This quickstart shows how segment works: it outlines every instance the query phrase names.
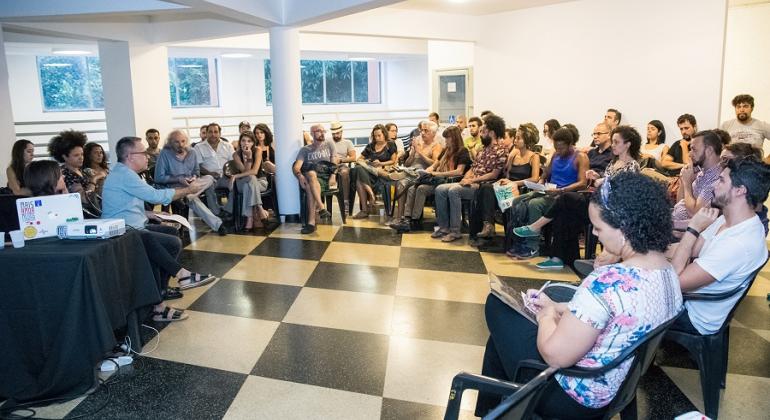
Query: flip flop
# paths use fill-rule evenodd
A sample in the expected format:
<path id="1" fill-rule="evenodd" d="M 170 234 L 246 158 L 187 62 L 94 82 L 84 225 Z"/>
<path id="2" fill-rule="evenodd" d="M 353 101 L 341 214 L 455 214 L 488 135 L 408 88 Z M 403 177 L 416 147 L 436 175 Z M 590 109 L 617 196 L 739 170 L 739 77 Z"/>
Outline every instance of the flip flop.
<path id="1" fill-rule="evenodd" d="M 173 322 L 182 320 L 187 319 L 188 315 L 184 313 L 184 310 L 170 307 L 171 306 L 167 306 L 161 311 L 157 311 L 153 312 L 153 321 L 160 322 Z"/>

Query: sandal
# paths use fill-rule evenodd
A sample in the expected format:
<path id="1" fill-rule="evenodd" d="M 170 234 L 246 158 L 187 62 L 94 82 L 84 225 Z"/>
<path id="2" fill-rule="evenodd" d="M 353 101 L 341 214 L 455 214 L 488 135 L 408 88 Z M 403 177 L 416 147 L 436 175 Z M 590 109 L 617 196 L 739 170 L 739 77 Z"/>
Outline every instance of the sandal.
<path id="1" fill-rule="evenodd" d="M 191 272 L 189 276 L 183 277 L 178 279 L 180 290 L 186 290 L 192 288 L 199 287 L 212 282 L 217 278 L 210 274 L 203 275 L 195 272 Z"/>
<path id="2" fill-rule="evenodd" d="M 167 289 L 161 292 L 162 301 L 163 300 L 171 300 L 178 299 L 183 297 L 183 294 L 181 292 L 179 287 L 168 287 Z"/>
<path id="3" fill-rule="evenodd" d="M 182 320 L 187 319 L 188 315 L 184 313 L 184 310 L 170 307 L 171 306 L 167 306 L 161 311 L 153 311 L 153 321 L 158 322 L 173 322 Z"/>

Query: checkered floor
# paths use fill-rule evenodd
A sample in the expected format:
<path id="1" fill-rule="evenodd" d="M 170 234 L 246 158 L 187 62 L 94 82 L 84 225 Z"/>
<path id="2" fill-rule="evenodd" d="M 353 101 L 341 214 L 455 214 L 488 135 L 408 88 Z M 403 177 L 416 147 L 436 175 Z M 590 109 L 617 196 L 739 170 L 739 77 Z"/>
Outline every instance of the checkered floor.
<path id="1" fill-rule="evenodd" d="M 183 299 L 171 303 L 187 309 L 189 320 L 167 325 L 146 345 L 144 351 L 155 350 L 122 371 L 111 389 L 110 403 L 92 418 L 227 419 L 281 418 L 368 419 L 442 419 L 451 379 L 459 371 L 480 372 L 487 332 L 482 308 L 488 292 L 487 270 L 535 286 L 545 279 L 576 281 L 575 275 L 567 271 L 538 272 L 530 262 L 515 262 L 498 253 L 480 252 L 463 240 L 448 244 L 429 238 L 429 231 L 398 235 L 373 218 L 319 226 L 315 235 L 299 235 L 300 225 L 284 224 L 270 232 L 221 237 L 215 234 L 196 234 L 181 256 L 185 266 L 222 277 L 211 285 L 187 291 Z M 764 296 L 770 289 L 767 270 L 738 312 L 731 335 L 730 374 L 722 405 L 723 418 L 765 418 L 770 409 L 770 311 Z M 666 347 L 644 380 L 639 392 L 640 418 L 669 418 L 702 407 L 697 371 L 691 361 L 676 348 Z M 37 411 L 39 416 L 70 417 L 89 413 L 105 402 L 106 392 L 101 390 L 83 399 Z M 463 418 L 471 418 L 476 394 L 465 393 Z"/>

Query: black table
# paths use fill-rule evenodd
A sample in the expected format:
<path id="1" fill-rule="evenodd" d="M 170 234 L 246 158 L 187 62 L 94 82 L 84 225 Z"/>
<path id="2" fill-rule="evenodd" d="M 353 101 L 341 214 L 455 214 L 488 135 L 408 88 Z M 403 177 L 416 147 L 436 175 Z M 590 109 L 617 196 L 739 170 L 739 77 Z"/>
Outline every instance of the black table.
<path id="1" fill-rule="evenodd" d="M 12 403 L 58 397 L 76 397 L 95 385 L 96 377 L 95 365 L 116 345 L 115 329 L 127 328 L 135 350 L 141 349 L 139 335 L 140 321 L 153 305 L 161 300 L 139 232 L 129 231 L 125 235 L 107 240 L 62 240 L 51 238 L 28 241 L 23 249 L 6 248 L 0 251 L 0 400 L 6 398 Z"/>

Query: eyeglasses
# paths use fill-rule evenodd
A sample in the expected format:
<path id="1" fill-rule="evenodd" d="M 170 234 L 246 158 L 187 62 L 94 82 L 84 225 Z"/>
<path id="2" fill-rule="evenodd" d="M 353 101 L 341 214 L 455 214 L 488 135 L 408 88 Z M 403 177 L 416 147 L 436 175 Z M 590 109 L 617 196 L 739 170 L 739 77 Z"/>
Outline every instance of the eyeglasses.
<path id="1" fill-rule="evenodd" d="M 133 155 L 145 155 L 143 156 L 147 157 L 150 155 L 145 151 L 141 152 L 132 152 L 128 154 Z"/>
<path id="2" fill-rule="evenodd" d="M 607 134 L 610 132 L 594 132 L 593 131 L 592 136 L 597 136 Z"/>

